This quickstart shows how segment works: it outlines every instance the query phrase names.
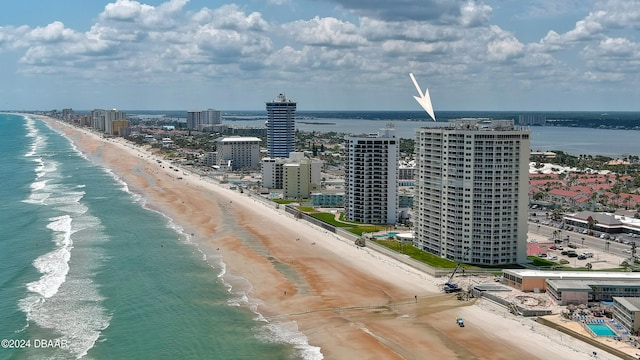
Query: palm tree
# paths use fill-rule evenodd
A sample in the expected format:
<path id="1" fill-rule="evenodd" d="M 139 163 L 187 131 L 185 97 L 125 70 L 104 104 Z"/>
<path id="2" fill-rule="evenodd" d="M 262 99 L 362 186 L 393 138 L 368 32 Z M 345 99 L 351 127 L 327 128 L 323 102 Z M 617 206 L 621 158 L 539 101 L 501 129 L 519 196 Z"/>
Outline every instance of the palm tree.
<path id="1" fill-rule="evenodd" d="M 593 229 L 597 224 L 598 222 L 590 216 L 587 219 L 587 225 L 589 230 L 589 234 L 592 235 L 593 233 Z"/>

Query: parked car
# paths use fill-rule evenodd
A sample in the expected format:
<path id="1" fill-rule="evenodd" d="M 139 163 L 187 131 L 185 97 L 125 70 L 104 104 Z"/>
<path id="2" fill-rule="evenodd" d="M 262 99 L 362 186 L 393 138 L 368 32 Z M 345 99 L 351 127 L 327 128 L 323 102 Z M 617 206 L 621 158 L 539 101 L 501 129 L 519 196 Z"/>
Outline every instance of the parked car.
<path id="1" fill-rule="evenodd" d="M 591 258 L 593 257 L 593 253 L 589 252 L 584 252 L 586 253 L 582 253 L 581 256 L 584 256 L 586 258 Z"/>
<path id="2" fill-rule="evenodd" d="M 568 255 L 568 251 L 566 250 L 565 250 L 561 252 L 561 255 Z"/>
<path id="3" fill-rule="evenodd" d="M 539 253 L 537 256 L 541 258 L 546 258 L 547 256 L 547 254 L 545 253 Z"/>
<path id="4" fill-rule="evenodd" d="M 570 257 L 578 257 L 578 254 L 574 252 L 575 253 L 568 253 L 567 256 Z"/>
<path id="5" fill-rule="evenodd" d="M 551 260 L 556 260 L 559 258 L 555 255 L 549 257 L 546 259 Z"/>
<path id="6" fill-rule="evenodd" d="M 580 255 L 578 256 L 577 257 L 578 260 L 583 260 L 587 259 L 587 257 L 583 255 Z"/>
<path id="7" fill-rule="evenodd" d="M 564 249 L 562 245 L 557 245 L 556 248 L 558 250 L 563 250 Z"/>
<path id="8" fill-rule="evenodd" d="M 568 243 L 568 247 L 572 249 L 576 249 L 577 247 L 575 244 L 571 243 L 569 245 Z"/>

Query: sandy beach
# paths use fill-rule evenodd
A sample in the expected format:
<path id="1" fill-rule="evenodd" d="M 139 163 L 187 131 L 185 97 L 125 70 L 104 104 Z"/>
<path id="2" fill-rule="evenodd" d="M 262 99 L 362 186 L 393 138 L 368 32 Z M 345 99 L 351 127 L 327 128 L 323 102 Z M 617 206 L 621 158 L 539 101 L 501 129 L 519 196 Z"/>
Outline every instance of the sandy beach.
<path id="1" fill-rule="evenodd" d="M 269 321 L 295 324 L 308 339 L 310 345 L 319 347 L 324 359 L 582 359 L 590 357 L 596 350 L 599 359 L 618 359 L 612 355 L 528 319 L 513 317 L 507 310 L 485 300 L 459 301 L 455 295 L 444 294 L 439 290 L 444 279 L 436 279 L 366 248 L 361 249 L 349 242 L 303 221 L 297 220 L 283 211 L 247 193 L 242 194 L 180 169 L 170 168 L 167 161 L 159 162 L 154 155 L 122 139 L 106 139 L 94 133 L 50 119 L 45 119 L 51 126 L 65 133 L 84 154 L 92 160 L 109 168 L 126 183 L 131 191 L 144 197 L 147 206 L 165 214 L 192 236 L 192 240 L 208 258 L 222 257 L 228 275 L 238 280 L 231 291 L 246 290 L 249 301 Z M 465 319 L 466 327 L 459 328 L 454 320 L 459 316 Z"/>

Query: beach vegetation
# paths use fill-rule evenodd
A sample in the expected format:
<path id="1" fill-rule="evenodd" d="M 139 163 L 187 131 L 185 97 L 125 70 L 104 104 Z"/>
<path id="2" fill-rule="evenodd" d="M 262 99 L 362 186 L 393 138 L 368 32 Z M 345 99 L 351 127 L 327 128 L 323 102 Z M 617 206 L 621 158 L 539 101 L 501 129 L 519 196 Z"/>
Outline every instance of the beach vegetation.
<path id="1" fill-rule="evenodd" d="M 319 213 L 315 213 L 309 214 L 309 215 L 317 219 L 336 227 L 351 227 L 355 226 L 353 224 L 341 222 L 335 219 L 335 214 L 331 213 L 321 212 L 317 212 Z"/>
<path id="2" fill-rule="evenodd" d="M 316 209 L 314 207 L 310 206 L 300 206 L 296 208 L 299 209 L 297 210 L 307 213 L 311 213 L 316 212 Z"/>
<path id="3" fill-rule="evenodd" d="M 272 201 L 278 204 L 285 205 L 297 202 L 297 200 L 291 199 L 273 199 Z"/>
<path id="4" fill-rule="evenodd" d="M 557 266 L 558 264 L 557 262 L 549 260 L 535 256 L 528 256 L 528 258 L 532 263 L 533 266 L 540 267 L 544 267 Z"/>
<path id="5" fill-rule="evenodd" d="M 386 240 L 383 239 L 379 240 L 374 240 L 374 242 L 387 248 L 406 255 L 416 260 L 436 268 L 455 268 L 458 264 L 455 262 L 421 250 L 415 247 L 411 244 L 407 244 L 394 240 Z"/>

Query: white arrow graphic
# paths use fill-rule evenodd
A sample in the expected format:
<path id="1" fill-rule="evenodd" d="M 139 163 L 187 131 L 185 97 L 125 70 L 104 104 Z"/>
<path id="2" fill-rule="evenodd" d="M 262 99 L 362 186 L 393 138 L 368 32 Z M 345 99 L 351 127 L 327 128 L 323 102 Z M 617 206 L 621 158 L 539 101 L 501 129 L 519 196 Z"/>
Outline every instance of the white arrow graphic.
<path id="1" fill-rule="evenodd" d="M 413 96 L 416 100 L 421 106 L 430 116 L 434 121 L 436 121 L 434 112 L 429 93 L 428 88 L 425 89 L 425 93 L 423 94 L 413 74 L 409 73 L 410 76 L 420 96 Z"/>

